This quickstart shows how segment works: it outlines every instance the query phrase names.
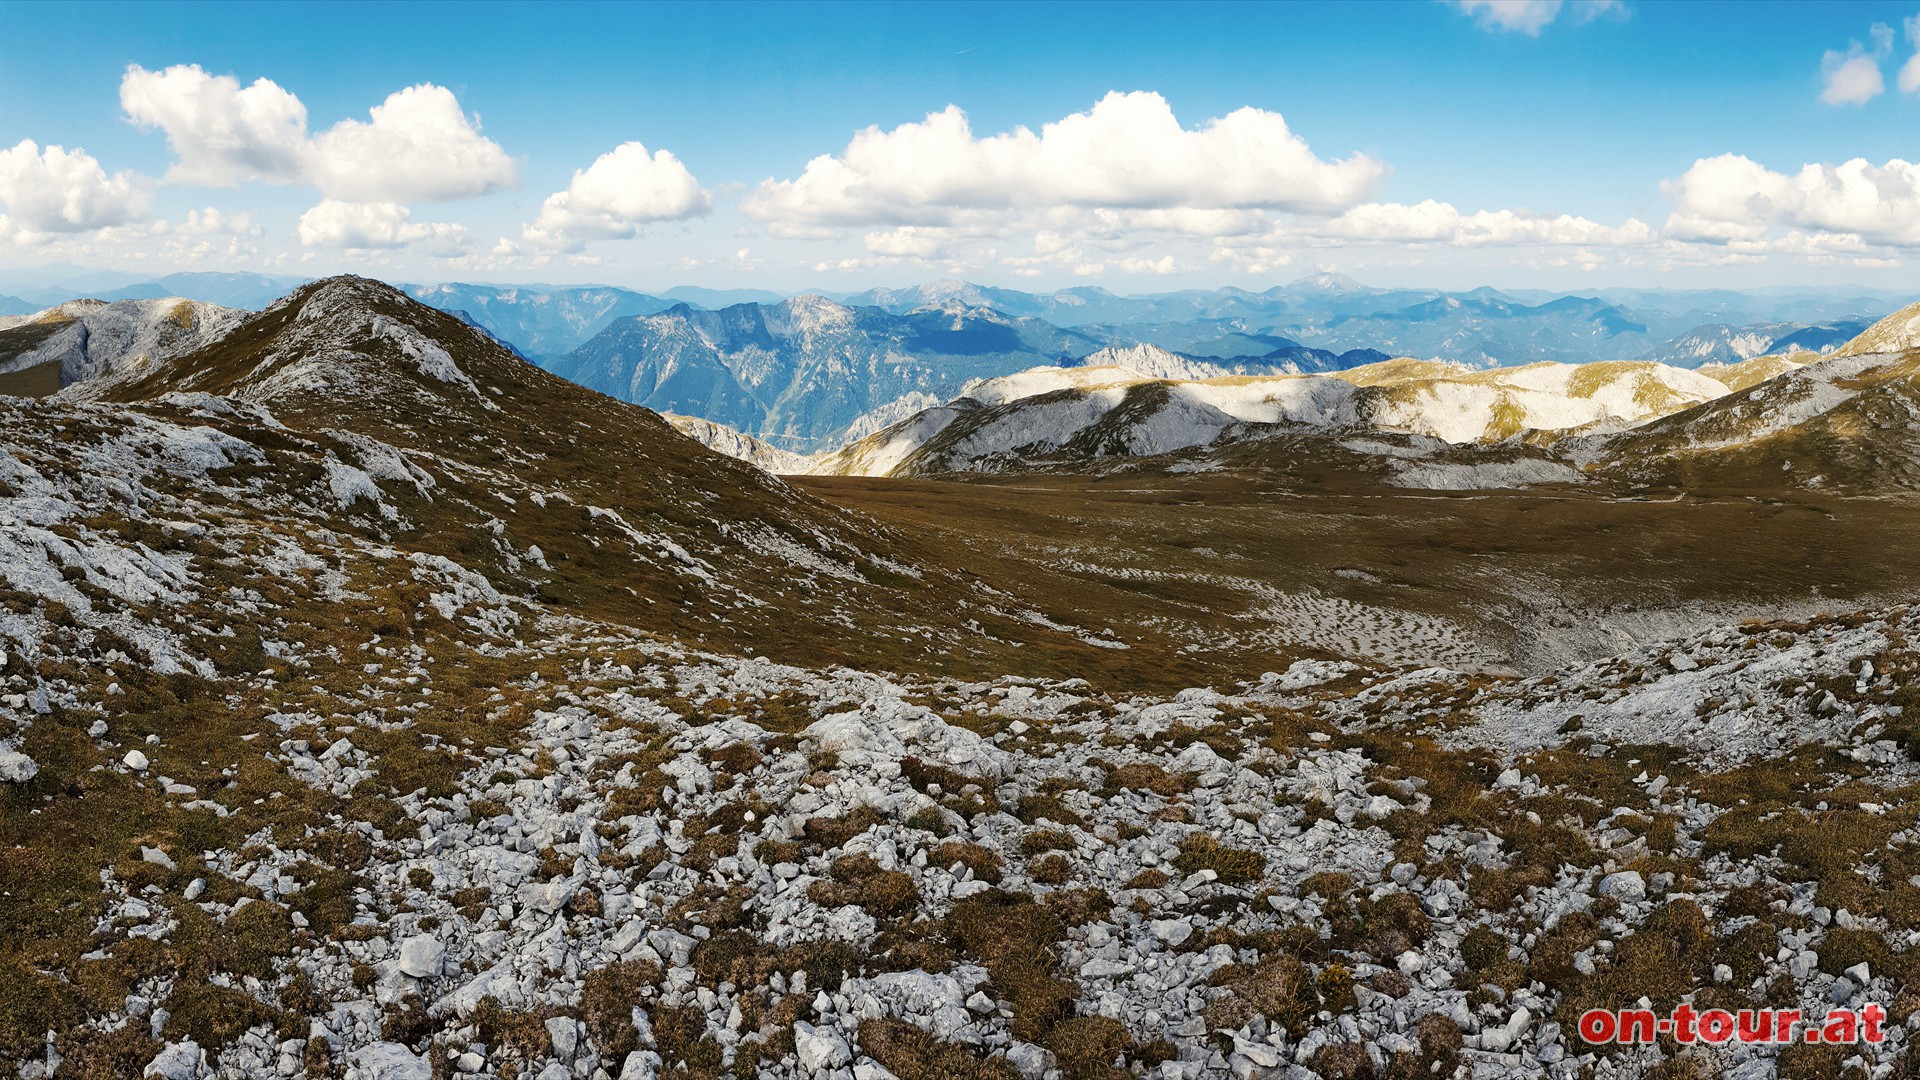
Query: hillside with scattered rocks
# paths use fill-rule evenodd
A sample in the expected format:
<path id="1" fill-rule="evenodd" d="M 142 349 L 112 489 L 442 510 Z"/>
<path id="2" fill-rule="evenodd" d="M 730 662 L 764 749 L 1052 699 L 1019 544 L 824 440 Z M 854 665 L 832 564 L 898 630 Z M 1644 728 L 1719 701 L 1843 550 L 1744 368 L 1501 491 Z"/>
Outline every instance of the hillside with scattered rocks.
<path id="1" fill-rule="evenodd" d="M 595 1080 L 1101 1080 L 1908 1076 L 1920 1068 L 1920 612 L 1904 604 L 1821 601 L 1822 612 L 1716 622 L 1521 676 L 1462 648 L 1442 667 L 1387 648 L 1437 622 L 1379 614 L 1368 637 L 1315 634 L 1361 609 L 1319 588 L 1265 589 L 1266 614 L 1232 611 L 1219 582 L 1142 580 L 1143 606 L 1066 612 L 1076 549 L 1156 540 L 1083 535 L 1019 577 L 966 541 L 946 546 L 710 451 L 654 415 L 549 377 L 465 324 L 371 281 L 317 282 L 149 373 L 0 410 L 0 1033 L 0 1075 Z M 1595 1047 L 1574 1034 L 1582 1010 L 1885 1005 L 1890 1038 L 1878 1045 Z M 1380 593 L 1427 589 L 1354 564 L 1338 580 Z M 1416 497 L 1385 483 L 1357 488 L 1356 505 Z M 1299 637 L 1264 636 L 1288 611 L 1307 621 Z M 1840 387 L 1866 401 L 1890 376 Z"/>

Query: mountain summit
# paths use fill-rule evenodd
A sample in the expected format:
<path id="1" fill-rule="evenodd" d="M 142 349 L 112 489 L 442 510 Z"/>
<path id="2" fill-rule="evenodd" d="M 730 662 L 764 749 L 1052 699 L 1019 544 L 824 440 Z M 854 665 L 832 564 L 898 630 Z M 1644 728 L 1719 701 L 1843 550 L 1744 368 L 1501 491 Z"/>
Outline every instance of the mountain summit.
<path id="1" fill-rule="evenodd" d="M 965 579 L 922 567 L 870 522 L 805 496 L 756 468 L 709 451 L 650 411 L 589 391 L 521 359 L 480 330 L 378 281 L 342 276 L 308 284 L 204 346 L 138 378 L 106 384 L 96 396 L 142 409 L 169 423 L 208 424 L 258 451 L 267 503 L 329 530 L 358 530 L 366 541 L 447 559 L 481 574 L 502 595 L 543 599 L 559 609 L 740 649 L 894 656 L 902 635 L 930 620 L 951 648 L 998 650 L 955 628 L 957 613 L 973 609 L 985 625 L 1006 623 L 983 609 Z M 1059 635 L 1007 626 L 1006 645 Z"/>

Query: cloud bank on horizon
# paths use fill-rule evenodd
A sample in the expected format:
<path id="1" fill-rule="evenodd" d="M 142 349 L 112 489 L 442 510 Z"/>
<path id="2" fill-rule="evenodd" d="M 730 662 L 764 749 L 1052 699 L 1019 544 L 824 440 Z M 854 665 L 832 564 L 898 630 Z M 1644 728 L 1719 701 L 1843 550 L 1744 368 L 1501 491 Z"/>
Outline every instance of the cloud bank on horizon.
<path id="1" fill-rule="evenodd" d="M 1612 220 L 1552 209 L 1555 192 L 1542 190 L 1523 206 L 1467 206 L 1418 193 L 1425 180 L 1394 168 L 1392 145 L 1375 148 L 1363 130 L 1336 147 L 1313 146 L 1281 111 L 1245 104 L 1209 117 L 1182 117 L 1160 91 L 1120 88 L 1041 125 L 980 130 L 962 101 L 911 121 L 863 127 L 782 175 L 702 175 L 696 155 L 652 143 L 646 117 L 608 116 L 605 151 L 573 164 L 563 189 L 526 192 L 527 157 L 492 137 L 452 88 L 427 81 L 404 84 L 364 110 L 317 126 L 301 97 L 264 74 L 217 72 L 190 61 L 153 69 L 129 62 L 117 87 L 121 120 L 166 145 L 167 167 L 147 173 L 105 162 L 51 130 L 0 149 L 0 262 L 65 259 L 295 267 L 321 260 L 492 272 L 596 266 L 710 218 L 711 265 L 766 266 L 755 241 L 780 241 L 788 268 L 816 273 L 901 271 L 1064 278 L 1269 275 L 1284 267 L 1333 268 L 1353 252 L 1404 253 L 1410 262 L 1443 262 L 1446 251 L 1507 250 L 1518 265 L 1658 268 L 1764 262 L 1880 268 L 1899 266 L 1920 246 L 1920 164 L 1860 157 L 1765 164 L 1735 148 L 1709 147 L 1682 170 L 1647 177 L 1660 199 Z M 1920 96 L 1920 14 L 1895 29 L 1883 21 L 1819 58 L 1818 102 L 1835 109 L 1857 109 L 1888 93 L 1888 71 L 1900 96 Z M 1534 40 L 1634 14 L 1615 0 L 1452 0 L 1458 15 L 1489 34 Z M 308 204 L 288 221 L 249 204 L 269 188 L 304 194 Z M 162 193 L 207 203 L 166 218 L 154 209 Z M 462 220 L 465 208 L 486 205 L 488 225 Z M 500 221 L 500 200 L 524 207 L 517 221 Z M 1390 178 L 1404 197 L 1382 197 Z"/>

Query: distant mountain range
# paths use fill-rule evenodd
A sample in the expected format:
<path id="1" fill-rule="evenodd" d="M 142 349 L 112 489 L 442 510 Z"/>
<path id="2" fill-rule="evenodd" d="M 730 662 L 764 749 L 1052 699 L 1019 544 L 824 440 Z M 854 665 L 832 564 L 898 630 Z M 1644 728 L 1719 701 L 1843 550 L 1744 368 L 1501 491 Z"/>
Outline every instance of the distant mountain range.
<path id="1" fill-rule="evenodd" d="M 1037 295 L 956 283 L 855 295 L 844 304 L 819 296 L 706 311 L 683 305 L 610 322 L 600 333 L 563 357 L 529 348 L 550 370 L 627 401 L 716 422 L 790 452 L 811 453 L 842 445 L 953 397 L 965 383 L 1041 366 L 1121 366 L 1156 377 L 1330 373 L 1397 357 L 1440 358 L 1478 369 L 1550 361 L 1644 360 L 1679 368 L 1742 362 L 1759 355 L 1832 351 L 1866 327 L 1867 318 L 1815 324 L 1775 320 L 1749 324 L 1701 323 L 1703 315 L 1730 313 L 1724 299 L 1680 313 L 1629 310 L 1598 298 L 1562 297 L 1529 304 L 1486 289 L 1460 295 L 1364 290 L 1326 276 L 1259 294 L 1234 289 L 1125 299 L 1095 288 Z M 516 335 L 499 314 L 470 312 L 509 341 Z M 1747 315 L 1802 301 L 1757 298 Z M 664 301 L 629 293 L 634 305 Z"/>
<path id="2" fill-rule="evenodd" d="M 1487 370 L 1449 362 L 1397 359 L 1323 374 L 1219 375 L 1205 364 L 1144 347 L 1102 350 L 1082 366 L 1048 366 L 970 383 L 949 401 L 914 413 L 837 451 L 795 459 L 712 424 L 676 426 L 711 448 L 770 468 L 817 475 L 917 477 L 956 473 L 1125 471 L 1208 472 L 1306 459 L 1371 473 L 1393 486 L 1439 489 L 1510 488 L 1545 483 L 1612 485 L 1616 490 L 1912 492 L 1920 482 L 1920 303 L 1873 324 L 1839 347 L 1684 368 L 1647 361 L 1536 364 Z"/>
<path id="3" fill-rule="evenodd" d="M 413 298 L 440 310 L 463 315 L 530 357 L 557 356 L 574 350 L 622 316 L 651 315 L 685 302 L 612 287 L 577 287 L 507 286 L 448 283 L 405 287 Z"/>
<path id="4" fill-rule="evenodd" d="M 0 275 L 0 290 L 12 294 L 0 299 L 0 314 L 26 314 L 76 299 L 95 299 L 109 302 L 134 299 L 188 298 L 229 308 L 256 310 L 269 305 L 309 279 L 301 277 L 271 276 L 252 273 L 205 272 L 180 272 L 153 279 L 79 271 L 75 268 L 54 268 L 37 278 L 30 272 L 15 271 Z"/>
<path id="5" fill-rule="evenodd" d="M 661 411 L 701 417 L 754 435 L 783 449 L 806 452 L 837 445 L 868 413 L 914 395 L 936 404 L 971 379 L 994 376 L 1044 363 L 1067 363 L 1109 344 L 1110 340 L 1041 321 L 958 304 L 897 314 L 873 307 L 849 307 L 819 296 L 801 296 L 773 304 L 741 304 L 713 312 L 680 305 L 658 314 L 620 319 L 577 350 L 545 362 L 549 370 L 595 390 Z"/>
<path id="6" fill-rule="evenodd" d="M 1396 357 L 1437 358 L 1483 369 L 1532 363 L 1645 360 L 1682 368 L 1740 363 L 1758 356 L 1831 352 L 1898 305 L 1891 297 L 1855 290 L 1599 290 L 1585 296 L 1484 288 L 1464 292 L 1371 288 L 1339 275 L 1321 274 L 1258 291 L 1230 287 L 1125 297 L 1096 286 L 1036 293 L 951 280 L 833 297 L 677 286 L 656 295 L 618 287 L 440 283 L 403 286 L 410 296 L 471 323 L 545 368 L 626 401 L 715 422 L 789 452 L 810 453 L 835 448 L 950 400 L 968 383 L 1038 367 L 1116 364 L 1159 377 L 1331 373 Z M 262 309 L 299 281 L 256 274 L 182 273 L 146 282 L 58 267 L 37 286 L 22 272 L 0 272 L 0 316 L 27 314 L 75 297 L 73 281 L 90 285 L 89 297 L 110 301 L 181 296 L 236 309 Z"/>
<path id="7" fill-rule="evenodd" d="M 1398 356 L 1437 357 L 1486 367 L 1531 362 L 1647 359 L 1684 366 L 1743 359 L 1769 351 L 1834 347 L 1901 303 L 1892 295 L 1802 290 L 1747 294 L 1723 291 L 1604 290 L 1583 296 L 1479 288 L 1468 292 L 1368 288 L 1340 275 L 1321 274 L 1259 292 L 1233 288 L 1123 297 L 1096 286 L 1034 294 L 949 280 L 900 290 L 877 289 L 844 298 L 851 306 L 873 306 L 898 314 L 955 301 L 1193 355 L 1220 357 L 1263 354 L 1287 344 L 1339 352 L 1366 348 Z M 1699 337 L 1717 332 L 1730 339 L 1766 341 L 1753 353 L 1734 347 L 1702 350 Z"/>

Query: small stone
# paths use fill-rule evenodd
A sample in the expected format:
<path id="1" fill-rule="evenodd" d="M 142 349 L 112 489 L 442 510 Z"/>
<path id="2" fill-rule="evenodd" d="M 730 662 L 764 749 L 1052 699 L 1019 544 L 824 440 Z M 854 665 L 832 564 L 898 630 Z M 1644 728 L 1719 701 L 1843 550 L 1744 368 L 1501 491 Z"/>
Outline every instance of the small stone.
<path id="1" fill-rule="evenodd" d="M 801 1066 L 809 1073 L 817 1075 L 846 1064 L 852 1055 L 846 1042 L 829 1028 L 814 1026 L 802 1021 L 794 1024 L 794 1047 Z"/>
<path id="2" fill-rule="evenodd" d="M 1155 938 L 1171 946 L 1177 947 L 1190 937 L 1193 932 L 1192 926 L 1184 919 L 1153 920 L 1149 927 Z"/>
<path id="3" fill-rule="evenodd" d="M 103 719 L 97 719 L 89 726 L 88 733 L 89 737 L 97 739 L 106 735 L 109 729 L 107 722 Z"/>
<path id="4" fill-rule="evenodd" d="M 1863 986 L 1871 982 L 1871 972 L 1869 963 L 1864 961 L 1845 969 L 1844 974 L 1858 984 Z"/>
<path id="5" fill-rule="evenodd" d="M 1795 980 L 1805 980 L 1818 968 L 1818 957 L 1816 953 L 1810 950 L 1802 950 L 1789 959 L 1789 970 Z"/>
<path id="6" fill-rule="evenodd" d="M 142 1073 L 142 1077 L 160 1080 L 198 1080 L 209 1073 L 204 1051 L 191 1039 L 182 1042 L 169 1044 L 147 1064 Z"/>
<path id="7" fill-rule="evenodd" d="M 196 878 L 185 887 L 182 893 L 183 899 L 188 902 L 196 901 L 205 893 L 207 884 L 204 878 Z"/>
<path id="8" fill-rule="evenodd" d="M 1279 1049 L 1269 1044 L 1249 1041 L 1235 1037 L 1233 1043 L 1235 1052 L 1263 1069 L 1277 1068 L 1281 1064 L 1282 1058 Z"/>
<path id="9" fill-rule="evenodd" d="M 1040 1080 L 1053 1066 L 1053 1054 L 1040 1046 L 1025 1042 L 1016 1042 L 1006 1052 L 1006 1059 L 1028 1080 Z"/>
<path id="10" fill-rule="evenodd" d="M 127 752 L 123 758 L 123 763 L 129 768 L 138 772 L 145 772 L 149 766 L 149 759 L 142 751 L 135 749 Z"/>
<path id="11" fill-rule="evenodd" d="M 1522 1036 L 1532 1022 L 1532 1014 L 1530 1009 L 1522 1006 L 1513 1013 L 1505 1026 L 1511 1041 L 1516 1043 L 1521 1041 Z"/>
<path id="12" fill-rule="evenodd" d="M 146 846 L 142 846 L 141 851 L 142 860 L 151 864 L 157 865 L 169 870 L 176 869 L 175 861 L 162 850 Z"/>
<path id="13" fill-rule="evenodd" d="M 618 1080 L 654 1080 L 660 1071 L 662 1060 L 656 1052 L 649 1050 L 637 1050 L 628 1054 L 623 1064 Z"/>
<path id="14" fill-rule="evenodd" d="M 351 1080 L 432 1080 L 433 1071 L 430 1062 L 411 1052 L 405 1045 L 389 1042 L 374 1042 L 351 1055 L 347 1076 Z"/>
<path id="15" fill-rule="evenodd" d="M 1638 871 L 1621 871 L 1608 875 L 1601 880 L 1597 888 L 1598 895 L 1605 897 L 1612 897 L 1624 903 L 1638 901 L 1645 898 L 1647 891 L 1646 881 Z"/>
<path id="16" fill-rule="evenodd" d="M 1370 798 L 1362 812 L 1363 817 L 1373 820 L 1385 819 L 1401 808 L 1402 804 L 1387 795 L 1375 795 Z M 1254 1059 L 1258 1065 L 1258 1059 Z"/>
<path id="17" fill-rule="evenodd" d="M 37 763 L 27 755 L 16 751 L 0 752 L 0 782 L 24 783 L 32 779 L 38 772 Z"/>
<path id="18" fill-rule="evenodd" d="M 440 941 L 429 935 L 421 935 L 408 938 L 401 943 L 399 950 L 399 970 L 404 974 L 414 978 L 430 978 L 439 976 L 443 968 L 445 948 Z"/>
<path id="19" fill-rule="evenodd" d="M 550 1036 L 556 1056 L 563 1061 L 571 1060 L 577 1047 L 578 1039 L 578 1029 L 573 1018 L 565 1016 L 556 1016 L 546 1020 L 544 1025 Z"/>

